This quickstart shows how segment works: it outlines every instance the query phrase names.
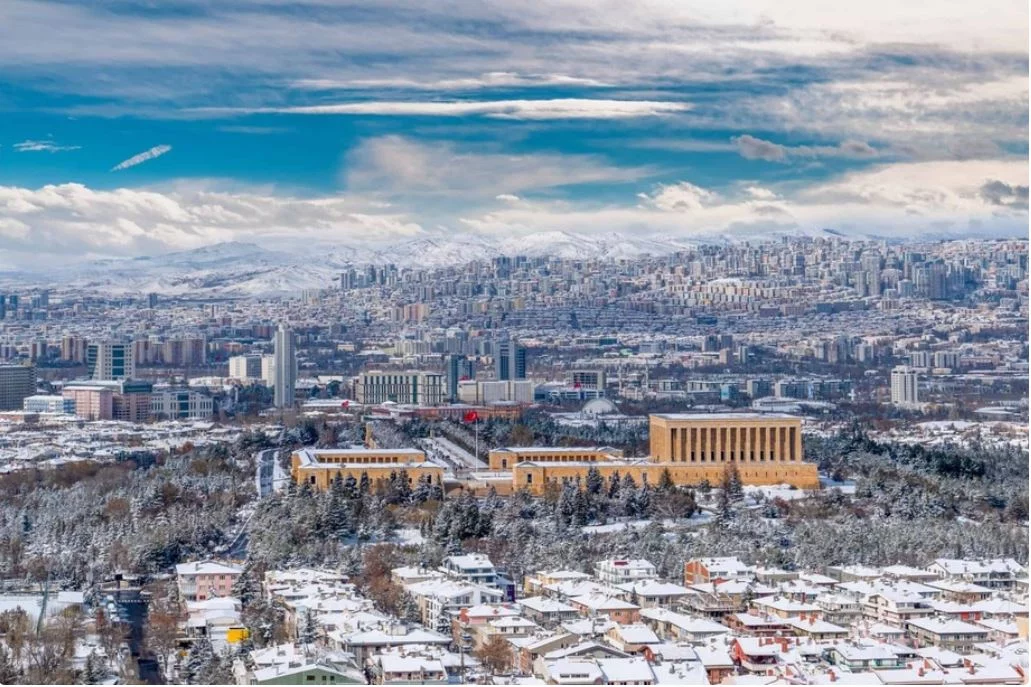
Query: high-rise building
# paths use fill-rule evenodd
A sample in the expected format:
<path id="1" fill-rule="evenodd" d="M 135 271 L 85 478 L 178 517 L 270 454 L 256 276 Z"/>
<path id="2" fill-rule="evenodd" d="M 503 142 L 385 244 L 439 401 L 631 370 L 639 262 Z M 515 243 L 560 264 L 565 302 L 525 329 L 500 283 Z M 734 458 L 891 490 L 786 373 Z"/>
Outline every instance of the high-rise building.
<path id="1" fill-rule="evenodd" d="M 126 343 L 101 342 L 88 344 L 86 351 L 86 361 L 88 373 L 92 380 L 111 380 L 131 378 L 135 376 L 135 363 L 133 343 Z"/>
<path id="2" fill-rule="evenodd" d="M 473 362 L 468 359 L 465 355 L 457 354 L 452 354 L 447 357 L 446 379 L 447 385 L 447 398 L 453 402 L 458 400 L 459 381 L 471 379 L 475 377 L 475 371 L 473 367 Z"/>
<path id="3" fill-rule="evenodd" d="M 274 405 L 279 408 L 292 406 L 294 404 L 297 369 L 296 354 L 294 336 L 292 332 L 285 324 L 281 324 L 276 333 L 274 339 Z"/>
<path id="4" fill-rule="evenodd" d="M 28 365 L 0 365 L 0 410 L 19 410 L 23 408 L 24 399 L 34 394 L 36 390 L 36 371 L 34 366 Z"/>
<path id="5" fill-rule="evenodd" d="M 498 342 L 495 347 L 495 380 L 500 381 L 526 379 L 526 349 L 518 344 L 515 340 L 509 339 Z"/>
<path id="6" fill-rule="evenodd" d="M 904 366 L 896 366 L 891 373 L 891 401 L 895 406 L 910 407 L 918 404 L 918 374 L 916 369 Z"/>

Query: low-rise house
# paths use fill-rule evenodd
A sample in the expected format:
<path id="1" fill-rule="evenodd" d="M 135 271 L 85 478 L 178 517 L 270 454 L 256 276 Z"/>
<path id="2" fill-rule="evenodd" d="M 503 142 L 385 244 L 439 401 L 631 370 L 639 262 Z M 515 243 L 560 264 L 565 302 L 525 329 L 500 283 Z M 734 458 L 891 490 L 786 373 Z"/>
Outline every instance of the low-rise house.
<path id="1" fill-rule="evenodd" d="M 728 677 L 734 674 L 736 667 L 728 649 L 721 645 L 704 645 L 695 647 L 695 651 L 706 672 L 709 683 L 714 685 L 723 683 Z"/>
<path id="2" fill-rule="evenodd" d="M 659 638 L 649 626 L 643 624 L 617 625 L 606 632 L 606 640 L 616 648 L 628 654 L 635 654 L 643 651 L 647 645 L 658 643 Z"/>
<path id="3" fill-rule="evenodd" d="M 940 590 L 941 598 L 960 603 L 967 603 L 971 604 L 991 598 L 993 589 L 964 580 L 952 579 L 946 579 L 929 583 L 928 586 Z"/>
<path id="4" fill-rule="evenodd" d="M 523 615 L 545 626 L 552 626 L 566 620 L 570 620 L 578 617 L 579 613 L 575 607 L 555 599 L 539 596 L 535 596 L 522 599 L 516 602 L 522 609 Z"/>
<path id="5" fill-rule="evenodd" d="M 474 553 L 470 554 L 448 556 L 444 561 L 440 571 L 449 577 L 477 585 L 492 586 L 496 584 L 497 578 L 497 572 L 494 565 L 486 555 Z"/>
<path id="6" fill-rule="evenodd" d="M 916 594 L 886 590 L 877 592 L 865 598 L 862 603 L 864 616 L 873 621 L 883 622 L 903 627 L 912 620 L 929 616 L 934 613 L 929 600 Z"/>
<path id="7" fill-rule="evenodd" d="M 764 637 L 783 636 L 791 633 L 792 628 L 785 619 L 772 616 L 762 615 L 754 611 L 746 613 L 735 613 L 727 616 L 724 621 L 728 627 L 741 634 L 753 637 Z"/>
<path id="8" fill-rule="evenodd" d="M 377 628 L 345 633 L 338 630 L 327 634 L 330 647 L 352 653 L 360 666 L 367 658 L 391 648 L 429 645 L 445 647 L 451 644 L 453 640 L 451 636 L 416 627 L 411 628 L 401 624 L 386 626 L 386 629 Z"/>
<path id="9" fill-rule="evenodd" d="M 375 663 L 375 683 L 385 685 L 417 685 L 448 684 L 448 674 L 441 660 L 416 656 L 402 656 L 390 654 L 386 654 L 377 657 Z"/>
<path id="10" fill-rule="evenodd" d="M 943 578 L 959 579 L 986 587 L 1006 589 L 1013 587 L 1019 577 L 1025 576 L 1026 572 L 1024 568 L 1012 558 L 1005 558 L 976 561 L 957 559 L 939 558 L 929 567 L 929 571 L 934 573 Z"/>
<path id="11" fill-rule="evenodd" d="M 510 640 L 515 652 L 517 665 L 520 672 L 526 674 L 532 673 L 534 664 L 538 658 L 551 652 L 566 648 L 580 643 L 580 638 L 575 634 L 563 631 L 558 631 L 552 634 L 544 635 L 538 635 Z"/>
<path id="12" fill-rule="evenodd" d="M 559 570 L 554 571 L 538 571 L 532 574 L 528 575 L 524 578 L 524 591 L 527 596 L 531 596 L 544 593 L 543 588 L 548 585 L 552 585 L 565 582 L 576 582 L 590 579 L 590 575 L 579 571 Z"/>
<path id="13" fill-rule="evenodd" d="M 657 580 L 644 580 L 616 585 L 618 589 L 622 590 L 624 599 L 645 608 L 650 607 L 672 607 L 675 603 L 691 594 L 692 590 L 676 584 Z"/>
<path id="14" fill-rule="evenodd" d="M 581 615 L 591 617 L 600 615 L 605 616 L 618 623 L 625 624 L 636 623 L 640 618 L 640 608 L 636 605 L 618 598 L 597 594 L 590 594 L 569 599 L 569 603 L 579 611 Z"/>
<path id="15" fill-rule="evenodd" d="M 684 570 L 684 584 L 689 586 L 695 584 L 745 578 L 750 579 L 753 575 L 753 570 L 735 557 L 710 557 L 693 559 L 686 562 Z"/>
<path id="16" fill-rule="evenodd" d="M 833 665 L 845 668 L 851 672 L 860 672 L 878 669 L 896 669 L 904 666 L 904 660 L 887 644 L 872 642 L 835 642 L 824 649 L 824 659 Z"/>
<path id="17" fill-rule="evenodd" d="M 651 562 L 643 559 L 608 559 L 595 564 L 595 575 L 601 582 L 613 585 L 617 585 L 644 580 L 656 579 L 658 576 L 656 568 Z"/>
<path id="18" fill-rule="evenodd" d="M 730 629 L 726 626 L 708 619 L 691 616 L 660 608 L 646 608 L 641 611 L 641 620 L 652 628 L 661 639 L 692 642 L 703 642 L 713 638 L 723 636 L 729 633 Z"/>
<path id="19" fill-rule="evenodd" d="M 793 618 L 788 621 L 796 636 L 803 637 L 816 641 L 823 641 L 849 638 L 850 629 L 812 617 L 807 619 Z"/>
<path id="20" fill-rule="evenodd" d="M 781 653 L 786 653 L 787 649 L 786 645 L 771 638 L 747 637 L 739 637 L 732 640 L 730 647 L 730 655 L 739 666 L 750 673 L 765 675 L 776 675 L 783 663 Z"/>
<path id="21" fill-rule="evenodd" d="M 330 665 L 315 662 L 299 664 L 278 664 L 254 670 L 250 682 L 240 684 L 271 685 L 298 685 L 315 684 L 319 685 L 366 684 L 365 678 L 360 671 L 344 671 Z"/>
<path id="22" fill-rule="evenodd" d="M 957 620 L 947 620 L 939 618 L 921 618 L 910 620 L 907 625 L 907 629 L 910 635 L 918 645 L 931 645 L 960 653 L 970 653 L 975 649 L 974 645 L 988 640 L 988 630 L 984 627 Z"/>
<path id="23" fill-rule="evenodd" d="M 785 619 L 800 619 L 819 618 L 822 614 L 821 609 L 815 604 L 804 603 L 778 596 L 755 598 L 750 605 L 761 613 Z"/>

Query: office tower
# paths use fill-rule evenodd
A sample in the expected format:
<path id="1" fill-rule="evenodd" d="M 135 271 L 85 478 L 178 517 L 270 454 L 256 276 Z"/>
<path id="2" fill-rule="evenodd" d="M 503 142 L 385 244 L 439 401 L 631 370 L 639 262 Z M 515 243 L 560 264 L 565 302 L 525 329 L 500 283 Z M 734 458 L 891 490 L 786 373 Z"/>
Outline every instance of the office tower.
<path id="1" fill-rule="evenodd" d="M 445 387 L 443 374 L 412 370 L 402 372 L 392 371 L 370 371 L 362 374 L 355 380 L 355 398 L 359 403 L 374 405 L 389 401 L 404 404 L 427 406 L 442 404 Z"/>
<path id="2" fill-rule="evenodd" d="M 497 343 L 495 347 L 495 380 L 502 381 L 526 378 L 526 349 L 518 344 L 515 340 L 509 339 Z"/>
<path id="3" fill-rule="evenodd" d="M 0 320 L 5 319 L 6 315 L 7 303 L 7 296 L 4 294 L 0 294 Z"/>
<path id="4" fill-rule="evenodd" d="M 447 396 L 450 401 L 455 402 L 458 398 L 458 392 L 459 382 L 465 380 L 474 378 L 475 372 L 473 368 L 473 363 L 465 355 L 457 354 L 452 354 L 447 357 L 447 366 L 446 370 L 447 386 Z"/>
<path id="5" fill-rule="evenodd" d="M 261 361 L 260 380 L 267 386 L 274 387 L 275 383 L 275 372 L 276 368 L 275 363 L 275 355 L 261 355 Z"/>
<path id="6" fill-rule="evenodd" d="M 894 405 L 906 407 L 918 404 L 918 374 L 916 369 L 899 365 L 891 371 L 891 401 Z"/>
<path id="7" fill-rule="evenodd" d="M 295 387 L 297 371 L 295 344 L 293 333 L 285 324 L 281 324 L 276 333 L 274 339 L 275 372 L 274 377 L 274 406 L 279 407 L 290 407 L 294 404 Z"/>
<path id="8" fill-rule="evenodd" d="M 0 365 L 0 410 L 19 410 L 23 408 L 24 399 L 34 394 L 36 390 L 36 371 L 34 366 L 18 365 Z"/>
<path id="9" fill-rule="evenodd" d="M 159 297 L 157 293 L 152 292 L 148 294 L 148 307 L 152 309 L 156 307 L 158 303 L 158 299 Z"/>
<path id="10" fill-rule="evenodd" d="M 86 350 L 86 361 L 88 373 L 92 380 L 113 380 L 131 378 L 135 376 L 135 367 L 134 348 L 132 343 L 101 342 L 88 344 Z"/>

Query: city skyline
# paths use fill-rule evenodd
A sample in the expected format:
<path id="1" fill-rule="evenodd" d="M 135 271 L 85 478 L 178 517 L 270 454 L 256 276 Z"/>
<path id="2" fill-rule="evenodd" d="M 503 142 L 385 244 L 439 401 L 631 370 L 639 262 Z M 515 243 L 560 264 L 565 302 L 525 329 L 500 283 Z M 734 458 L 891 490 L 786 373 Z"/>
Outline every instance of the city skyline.
<path id="1" fill-rule="evenodd" d="M 302 245 L 390 247 L 394 242 L 464 236 L 472 243 L 556 231 L 705 240 L 832 229 L 850 235 L 961 237 L 1027 235 L 1027 7 L 999 2 L 990 11 L 960 3 L 936 6 L 934 14 L 877 2 L 832 12 L 803 2 L 709 7 L 644 3 L 628 14 L 614 6 L 552 1 L 529 8 L 502 2 L 412 8 L 389 2 L 366 8 L 322 0 L 280 6 L 249 0 L 211 5 L 193 0 L 163 3 L 161 12 L 135 2 L 68 3 L 45 0 L 15 0 L 0 9 L 4 133 L 0 143 L 0 267 L 25 268 L 42 256 L 54 262 L 153 255 L 240 240 L 287 251 Z"/>

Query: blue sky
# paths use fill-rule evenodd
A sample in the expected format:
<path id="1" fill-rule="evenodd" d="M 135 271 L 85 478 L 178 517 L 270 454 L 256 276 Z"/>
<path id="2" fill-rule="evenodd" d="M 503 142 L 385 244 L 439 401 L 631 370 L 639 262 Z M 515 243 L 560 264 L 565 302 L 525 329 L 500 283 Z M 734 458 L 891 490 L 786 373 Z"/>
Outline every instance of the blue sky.
<path id="1" fill-rule="evenodd" d="M 798 2 L 670 2 L 447 0 L 434 3 L 240 0 L 96 0 L 5 0 L 0 5 L 0 243 L 7 265 L 37 259 L 40 251 L 64 259 L 150 254 L 236 240 L 283 246 L 298 240 L 336 244 L 392 241 L 465 232 L 501 237 L 550 231 L 613 232 L 701 237 L 728 231 L 824 227 L 889 235 L 1009 235 L 1025 232 L 1027 222 L 1028 66 L 1026 2 L 946 2 L 920 7 L 878 0 L 850 7 Z"/>

